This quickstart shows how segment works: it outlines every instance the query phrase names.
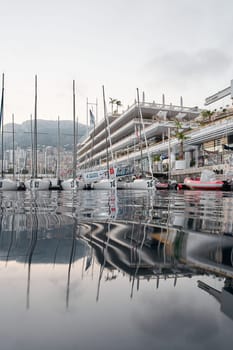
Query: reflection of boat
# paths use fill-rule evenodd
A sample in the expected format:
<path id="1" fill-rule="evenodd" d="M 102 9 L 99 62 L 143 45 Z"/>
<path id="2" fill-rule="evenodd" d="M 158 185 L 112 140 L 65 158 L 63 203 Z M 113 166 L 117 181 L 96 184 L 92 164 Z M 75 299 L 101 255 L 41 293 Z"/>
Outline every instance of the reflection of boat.
<path id="1" fill-rule="evenodd" d="M 224 187 L 224 181 L 216 179 L 215 173 L 209 170 L 204 170 L 201 175 L 201 177 L 196 179 L 188 178 L 188 177 L 184 179 L 184 185 L 193 190 L 222 190 Z"/>

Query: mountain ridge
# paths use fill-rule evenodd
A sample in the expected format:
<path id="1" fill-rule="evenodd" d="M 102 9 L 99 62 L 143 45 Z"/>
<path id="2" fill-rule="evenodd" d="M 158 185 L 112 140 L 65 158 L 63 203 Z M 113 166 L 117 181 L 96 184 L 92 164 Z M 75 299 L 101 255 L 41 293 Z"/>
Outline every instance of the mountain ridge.
<path id="1" fill-rule="evenodd" d="M 58 121 L 39 119 L 37 121 L 37 141 L 38 145 L 49 146 L 57 147 L 58 141 Z M 18 123 L 14 123 L 14 137 L 15 147 L 18 146 L 23 149 L 31 147 L 31 128 L 33 132 L 33 121 L 31 126 L 31 120 L 26 120 L 20 124 Z M 73 120 L 60 120 L 60 146 L 68 149 L 72 149 L 73 139 Z M 12 129 L 12 123 L 8 123 L 4 125 L 4 149 L 12 149 L 13 145 Z M 85 136 L 87 132 L 87 126 L 81 123 L 78 123 L 77 143 L 81 141 Z"/>

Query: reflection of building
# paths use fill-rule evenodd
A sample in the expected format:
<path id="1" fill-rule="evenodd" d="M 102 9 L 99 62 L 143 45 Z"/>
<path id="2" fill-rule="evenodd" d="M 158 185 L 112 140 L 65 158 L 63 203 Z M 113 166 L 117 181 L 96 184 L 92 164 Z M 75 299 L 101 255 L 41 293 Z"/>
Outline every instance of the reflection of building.
<path id="1" fill-rule="evenodd" d="M 111 222 L 95 221 L 89 224 L 82 236 L 95 251 L 95 255 L 102 270 L 111 271 L 119 271 L 129 276 L 133 284 L 136 280 L 139 288 L 140 279 L 157 279 L 157 288 L 161 279 L 173 279 L 175 286 L 178 278 L 209 274 L 223 277 L 227 279 L 233 279 L 233 263 L 230 257 L 233 250 L 233 244 L 232 239 L 227 236 L 219 237 L 215 235 L 201 234 L 197 232 L 191 232 L 180 230 L 163 225 L 150 224 L 137 221 L 121 220 L 109 221 Z"/>
<path id="2" fill-rule="evenodd" d="M 131 276 L 140 277 L 157 277 L 166 275 L 172 277 L 191 275 L 198 272 L 179 262 L 174 253 L 174 247 L 176 236 L 175 230 L 166 230 L 160 227 L 137 222 L 133 223 L 116 221 L 111 223 L 97 222 L 91 223 L 87 234 L 82 237 L 95 249 L 96 256 L 100 264 L 105 264 L 105 267 L 119 269 L 123 272 Z"/>
<path id="3" fill-rule="evenodd" d="M 224 285 L 224 286 L 221 291 L 218 290 L 199 280 L 198 283 L 198 287 L 202 289 L 211 295 L 220 303 L 221 307 L 221 311 L 226 315 L 233 320 L 233 280 L 231 279 L 226 279 Z"/>
<path id="4" fill-rule="evenodd" d="M 205 193 L 202 191 L 184 191 L 184 199 L 183 210 L 178 212 L 172 211 L 169 218 L 169 222 L 171 225 L 181 229 L 196 231 L 208 234 L 228 235 L 233 236 L 232 230 L 233 224 L 233 217 L 232 198 L 220 191 L 212 191 Z"/>

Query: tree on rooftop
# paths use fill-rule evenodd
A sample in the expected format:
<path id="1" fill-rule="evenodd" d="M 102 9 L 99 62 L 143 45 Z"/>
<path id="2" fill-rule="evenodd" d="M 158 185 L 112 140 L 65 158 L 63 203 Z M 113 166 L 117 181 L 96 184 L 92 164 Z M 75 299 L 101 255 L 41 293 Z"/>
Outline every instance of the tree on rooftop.
<path id="1" fill-rule="evenodd" d="M 212 116 L 214 112 L 209 110 L 203 110 L 201 113 L 201 115 L 204 121 L 208 120 L 206 121 L 211 121 L 211 116 Z"/>
<path id="2" fill-rule="evenodd" d="M 113 116 L 113 105 L 117 103 L 117 99 L 111 98 L 110 96 L 109 100 L 110 98 L 109 104 L 111 104 L 111 110 Z"/>
<path id="3" fill-rule="evenodd" d="M 118 113 L 118 108 L 122 106 L 122 104 L 120 100 L 116 100 L 116 106 L 117 108 L 116 112 Z"/>
<path id="4" fill-rule="evenodd" d="M 184 159 L 184 142 L 188 137 L 185 135 L 184 130 L 182 126 L 181 122 L 176 119 L 174 120 L 175 124 L 174 135 L 178 140 L 180 145 L 179 150 L 179 159 L 182 160 Z"/>

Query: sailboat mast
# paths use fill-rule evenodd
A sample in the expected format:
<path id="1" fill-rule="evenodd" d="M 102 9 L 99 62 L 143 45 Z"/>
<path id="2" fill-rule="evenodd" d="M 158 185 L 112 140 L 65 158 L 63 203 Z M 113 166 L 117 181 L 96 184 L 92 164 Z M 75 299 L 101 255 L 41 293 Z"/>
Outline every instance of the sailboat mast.
<path id="1" fill-rule="evenodd" d="M 75 99 L 75 80 L 73 80 L 73 179 L 77 178 L 76 177 L 76 116 Z"/>
<path id="2" fill-rule="evenodd" d="M 35 101 L 34 118 L 34 176 L 36 179 L 38 175 L 37 172 L 37 74 L 35 77 Z"/>
<path id="3" fill-rule="evenodd" d="M 58 138 L 57 153 L 57 177 L 59 181 L 60 179 L 60 119 L 58 116 Z"/>
<path id="4" fill-rule="evenodd" d="M 1 145 L 2 146 L 1 153 L 2 153 L 1 156 L 2 160 L 1 165 L 1 173 L 2 179 L 4 176 L 4 169 L 3 171 L 4 163 L 4 137 L 3 139 L 4 132 L 3 134 L 4 129 L 3 125 L 4 107 L 4 72 L 2 75 L 2 90 L 1 103 L 0 120 L 0 124 L 2 128 L 1 131 L 2 142 Z"/>
<path id="5" fill-rule="evenodd" d="M 33 128 L 32 113 L 30 116 L 30 123 L 31 139 L 31 176 L 34 177 L 34 143 L 33 132 Z"/>
<path id="6" fill-rule="evenodd" d="M 105 132 L 106 148 L 106 158 L 107 166 L 108 180 L 109 178 L 109 164 L 108 147 L 108 139 L 107 122 L 107 112 L 106 108 L 105 91 L 104 86 L 102 86 L 103 94 L 104 111 L 105 127 Z"/>
<path id="7" fill-rule="evenodd" d="M 15 147 L 14 132 L 14 114 L 12 114 L 12 135 L 13 133 L 12 141 L 13 155 L 12 159 L 13 165 L 13 180 L 15 180 Z"/>

